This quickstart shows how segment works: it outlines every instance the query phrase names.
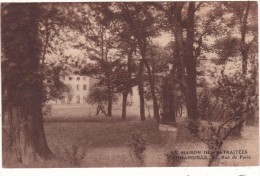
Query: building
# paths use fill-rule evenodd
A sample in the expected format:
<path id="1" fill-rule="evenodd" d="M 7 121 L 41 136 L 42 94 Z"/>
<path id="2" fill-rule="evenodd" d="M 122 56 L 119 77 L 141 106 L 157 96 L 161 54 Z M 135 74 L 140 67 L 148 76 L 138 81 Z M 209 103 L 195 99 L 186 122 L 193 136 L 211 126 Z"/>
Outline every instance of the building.
<path id="1" fill-rule="evenodd" d="M 62 79 L 63 82 L 68 86 L 69 90 L 68 92 L 64 92 L 64 96 L 56 103 L 67 104 L 77 104 L 86 103 L 88 92 L 89 94 L 89 89 L 91 81 L 90 80 L 92 79 L 86 76 L 74 75 L 67 75 L 69 76 L 64 76 Z"/>
<path id="2" fill-rule="evenodd" d="M 86 107 L 86 111 L 88 111 L 88 115 L 91 114 L 95 114 L 96 112 L 96 105 L 92 106 L 93 105 L 88 104 L 87 99 L 91 86 L 95 85 L 99 80 L 91 78 L 87 76 L 74 75 L 72 74 L 61 77 L 61 81 L 68 86 L 69 90 L 69 91 L 64 92 L 62 98 L 58 99 L 55 101 L 51 101 L 48 103 L 53 104 L 66 105 L 66 108 L 68 104 L 69 105 L 73 107 L 79 107 L 78 104 L 81 107 Z M 127 105 L 128 106 L 127 110 L 129 114 L 139 114 L 140 103 L 139 96 L 138 87 L 136 86 L 132 88 L 132 94 L 128 94 Z M 118 101 L 113 104 L 113 108 L 115 112 L 120 114 L 121 113 L 122 103 L 122 94 L 118 93 L 120 94 L 117 94 L 118 98 Z M 145 108 L 146 106 L 146 114 L 148 115 L 152 115 L 152 102 L 150 101 L 146 101 Z M 74 112 L 77 113 L 81 113 L 80 109 L 75 110 L 79 112 Z"/>
<path id="3" fill-rule="evenodd" d="M 69 90 L 69 91 L 64 92 L 62 98 L 59 99 L 55 101 L 49 102 L 52 104 L 82 104 L 87 103 L 87 99 L 89 92 L 90 87 L 97 83 L 99 81 L 98 80 L 85 76 L 76 75 L 70 74 L 72 75 L 68 75 L 61 77 L 61 81 L 66 85 L 68 86 Z M 138 90 L 137 86 L 134 86 L 132 94 L 128 95 L 127 105 L 130 106 L 139 106 L 139 97 Z M 122 103 L 122 99 L 121 94 L 117 94 L 119 100 L 115 103 L 115 107 L 117 103 L 117 106 L 121 107 Z"/>

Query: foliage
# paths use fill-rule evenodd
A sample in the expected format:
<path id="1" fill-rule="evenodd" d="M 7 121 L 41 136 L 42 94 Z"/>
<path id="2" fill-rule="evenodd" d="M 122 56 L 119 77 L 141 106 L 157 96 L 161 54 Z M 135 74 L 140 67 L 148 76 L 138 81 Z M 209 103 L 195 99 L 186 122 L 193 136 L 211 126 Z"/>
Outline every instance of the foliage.
<path id="1" fill-rule="evenodd" d="M 50 104 L 44 104 L 42 108 L 42 112 L 44 117 L 47 118 L 52 116 L 52 105 Z"/>
<path id="2" fill-rule="evenodd" d="M 45 139 L 42 116 L 42 104 L 45 100 L 45 95 L 43 83 L 44 75 L 41 63 L 41 54 L 43 44 L 39 35 L 39 30 L 40 26 L 39 22 L 40 18 L 40 13 L 43 9 L 39 4 L 35 3 L 22 4 L 16 3 L 8 3 L 1 7 L 1 14 L 3 28 L 2 33 L 2 39 L 3 45 L 2 49 L 3 57 L 2 63 L 4 67 L 2 71 L 3 75 L 3 88 L 5 95 L 5 106 L 4 110 L 9 113 L 7 123 L 3 124 L 10 126 L 11 145 L 10 149 L 11 157 L 16 162 L 26 163 L 36 159 L 35 155 L 44 159 L 50 158 L 52 154 Z M 14 132 L 19 133 L 19 135 L 14 135 Z"/>
<path id="3" fill-rule="evenodd" d="M 214 48 L 219 56 L 219 60 L 217 60 L 216 64 L 222 64 L 227 62 L 230 58 L 235 57 L 239 55 L 239 42 L 240 42 L 238 38 L 229 36 L 228 37 L 219 39 L 215 41 Z"/>
<path id="4" fill-rule="evenodd" d="M 52 64 L 49 64 L 45 66 L 44 71 L 44 86 L 46 101 L 52 100 L 56 100 L 62 98 L 64 92 L 69 92 L 69 87 L 62 82 L 61 79 L 62 71 L 60 66 L 56 66 Z"/>
<path id="5" fill-rule="evenodd" d="M 61 149 L 57 148 L 56 152 L 58 156 L 68 161 L 69 161 L 69 165 L 72 167 L 80 167 L 81 163 L 85 157 L 87 152 L 86 148 L 75 144 L 67 148 L 63 149 Z"/>
<path id="6" fill-rule="evenodd" d="M 146 149 L 146 143 L 144 138 L 142 134 L 140 133 L 136 133 L 132 134 L 132 135 L 128 145 L 130 148 L 130 153 L 131 157 L 133 157 L 138 160 L 140 166 L 144 166 L 144 153 Z"/>
<path id="7" fill-rule="evenodd" d="M 90 87 L 87 99 L 87 102 L 91 104 L 95 104 L 101 102 L 107 103 L 108 99 L 107 91 L 106 88 L 98 86 L 94 86 Z M 113 102 L 116 102 L 118 98 L 117 97 L 114 93 L 113 98 Z"/>
<path id="8" fill-rule="evenodd" d="M 158 99 L 160 99 L 162 91 L 161 89 L 163 81 L 162 81 L 164 76 L 168 74 L 169 74 L 170 70 L 171 63 L 170 59 L 171 59 L 170 46 L 163 47 L 159 45 L 153 43 L 149 43 L 147 50 L 147 61 L 149 64 L 150 65 L 153 78 L 154 82 L 156 97 L 158 97 Z M 148 76 L 146 75 L 144 75 L 144 81 L 145 95 L 145 99 L 148 100 L 152 100 L 152 96 L 151 91 L 149 87 L 149 82 L 147 82 L 148 78 Z"/>
<path id="9" fill-rule="evenodd" d="M 171 167 L 175 167 L 180 165 L 182 161 L 181 157 L 179 156 L 181 156 L 178 150 L 173 150 L 166 154 L 167 164 L 167 166 Z"/>
<path id="10" fill-rule="evenodd" d="M 203 120 L 217 120 L 219 116 L 213 117 L 214 111 L 215 110 L 219 107 L 216 107 L 219 105 L 218 102 L 217 98 L 214 103 L 213 98 L 211 96 L 209 88 L 205 87 L 203 87 L 201 91 L 201 92 L 198 93 L 198 109 L 199 117 Z"/>
<path id="11" fill-rule="evenodd" d="M 34 4 L 26 6 L 19 4 L 4 4 L 2 14 L 2 22 L 3 26 L 2 35 L 2 41 L 3 45 L 1 49 L 3 54 L 2 64 L 3 68 L 2 72 L 3 74 L 2 78 L 2 82 L 4 90 L 10 88 L 23 90 L 30 86 L 41 85 L 41 80 L 43 75 L 41 70 L 37 68 L 37 59 L 39 59 L 42 45 L 38 35 L 38 32 L 33 29 L 34 26 L 38 27 L 37 22 L 35 25 L 34 20 L 37 20 L 37 15 L 31 19 L 25 18 L 31 13 L 36 13 L 29 8 L 36 6 Z M 9 102 L 17 103 L 26 99 L 31 95 L 24 94 L 20 94 L 20 96 L 11 97 L 17 100 L 11 100 L 9 96 Z M 25 35 L 23 32 L 24 30 L 33 31 Z M 30 63 L 30 59 L 34 59 L 36 60 Z M 14 13 L 19 10 L 21 14 Z M 44 97 L 39 97 L 37 98 L 41 99 Z M 16 20 L 20 21 L 17 24 Z M 28 40 L 24 41 L 25 37 Z M 40 8 L 37 7 L 36 10 Z M 34 55 L 33 57 L 32 52 Z"/>
<path id="12" fill-rule="evenodd" d="M 201 105 L 206 105 L 203 110 L 206 115 L 206 121 L 201 123 L 197 137 L 207 145 L 209 149 L 211 157 L 209 161 L 209 166 L 212 165 L 215 160 L 219 154 L 224 141 L 229 137 L 233 135 L 233 136 L 240 137 L 242 128 L 246 120 L 252 116 L 252 112 L 257 109 L 257 98 L 258 96 L 255 91 L 255 81 L 249 77 L 244 77 L 244 75 L 238 72 L 231 76 L 225 75 L 223 71 L 221 77 L 218 82 L 218 86 L 212 91 L 212 96 L 216 99 L 209 99 L 207 94 L 203 96 L 207 96 L 202 99 Z"/>

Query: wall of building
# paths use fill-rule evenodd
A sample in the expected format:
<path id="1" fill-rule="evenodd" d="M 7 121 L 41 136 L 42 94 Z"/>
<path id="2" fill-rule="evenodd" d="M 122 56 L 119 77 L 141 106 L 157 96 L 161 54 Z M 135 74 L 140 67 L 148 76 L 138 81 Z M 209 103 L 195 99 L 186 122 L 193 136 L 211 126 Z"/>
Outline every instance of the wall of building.
<path id="1" fill-rule="evenodd" d="M 64 97 L 60 100 L 58 100 L 58 103 L 65 104 L 77 104 L 86 103 L 87 96 L 89 92 L 90 82 L 90 78 L 86 76 L 73 75 L 63 76 L 62 80 L 69 88 L 69 92 L 65 92 L 64 95 Z"/>

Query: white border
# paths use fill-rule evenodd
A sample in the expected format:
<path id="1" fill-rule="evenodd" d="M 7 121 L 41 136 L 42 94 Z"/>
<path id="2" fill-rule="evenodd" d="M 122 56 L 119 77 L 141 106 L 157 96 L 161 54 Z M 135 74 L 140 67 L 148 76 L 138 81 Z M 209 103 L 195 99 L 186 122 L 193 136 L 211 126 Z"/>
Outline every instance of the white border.
<path id="1" fill-rule="evenodd" d="M 259 167 L 214 167 L 210 168 L 204 167 L 203 168 L 199 167 L 181 167 L 183 168 L 177 167 L 179 168 L 97 168 L 63 169 L 17 169 L 1 169 L 0 175 L 5 176 L 58 176 L 62 175 L 67 176 L 75 175 L 80 176 L 134 176 L 141 176 L 145 175 L 154 176 L 161 176 L 159 175 L 168 176 L 259 176 L 260 172 Z"/>

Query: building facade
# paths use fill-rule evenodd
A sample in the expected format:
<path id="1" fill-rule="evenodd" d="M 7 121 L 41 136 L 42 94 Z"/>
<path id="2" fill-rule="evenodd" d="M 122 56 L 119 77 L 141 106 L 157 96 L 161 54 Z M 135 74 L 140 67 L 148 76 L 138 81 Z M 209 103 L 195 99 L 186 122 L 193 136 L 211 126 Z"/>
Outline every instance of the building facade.
<path id="1" fill-rule="evenodd" d="M 64 92 L 64 94 L 62 98 L 58 103 L 65 104 L 75 104 L 88 103 L 86 102 L 89 91 L 90 83 L 90 78 L 86 76 L 74 75 L 67 75 L 69 76 L 64 76 L 62 79 L 63 82 L 68 86 L 69 90 L 68 92 Z"/>
<path id="2" fill-rule="evenodd" d="M 69 90 L 63 93 L 63 94 L 62 98 L 50 102 L 48 103 L 55 104 L 83 104 L 87 103 L 87 99 L 89 92 L 90 87 L 99 82 L 97 81 L 99 80 L 91 78 L 87 76 L 73 75 L 67 75 L 60 78 L 63 83 L 68 86 Z M 137 86 L 134 86 L 132 94 L 128 95 L 127 105 L 130 106 L 139 106 L 139 97 L 138 90 Z M 121 107 L 122 103 L 122 99 L 121 94 L 118 94 L 118 100 L 116 104 L 120 107 Z"/>

